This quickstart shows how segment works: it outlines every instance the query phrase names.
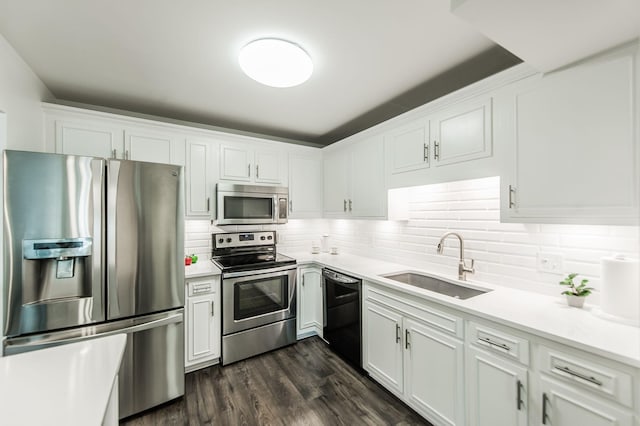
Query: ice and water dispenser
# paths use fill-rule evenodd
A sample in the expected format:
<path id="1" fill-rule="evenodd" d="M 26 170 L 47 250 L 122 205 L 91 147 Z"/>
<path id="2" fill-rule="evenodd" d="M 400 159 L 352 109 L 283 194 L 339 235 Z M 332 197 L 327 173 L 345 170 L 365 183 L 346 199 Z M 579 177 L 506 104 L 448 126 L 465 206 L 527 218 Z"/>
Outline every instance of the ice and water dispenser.
<path id="1" fill-rule="evenodd" d="M 38 303 L 45 303 L 49 301 L 60 301 L 68 298 L 91 297 L 91 270 L 92 238 L 72 238 L 70 239 L 53 239 L 23 240 L 23 280 L 22 290 L 23 304 Z"/>

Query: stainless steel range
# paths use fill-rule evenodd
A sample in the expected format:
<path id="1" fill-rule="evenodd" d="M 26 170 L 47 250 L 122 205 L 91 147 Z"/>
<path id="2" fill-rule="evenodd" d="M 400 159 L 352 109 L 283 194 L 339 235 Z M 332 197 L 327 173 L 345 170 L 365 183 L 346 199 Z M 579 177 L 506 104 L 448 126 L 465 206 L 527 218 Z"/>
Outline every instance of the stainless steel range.
<path id="1" fill-rule="evenodd" d="M 296 342 L 296 260 L 276 253 L 275 231 L 213 233 L 213 261 L 222 271 L 222 364 L 225 365 Z"/>

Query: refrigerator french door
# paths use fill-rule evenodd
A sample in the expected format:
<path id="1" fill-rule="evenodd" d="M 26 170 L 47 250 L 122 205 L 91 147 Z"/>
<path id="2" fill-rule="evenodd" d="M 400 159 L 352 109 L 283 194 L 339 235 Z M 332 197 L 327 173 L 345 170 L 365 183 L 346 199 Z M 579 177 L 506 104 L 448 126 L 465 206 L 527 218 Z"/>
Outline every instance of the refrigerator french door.
<path id="1" fill-rule="evenodd" d="M 184 280 L 182 261 L 184 215 L 182 166 L 6 150 L 4 154 L 4 248 L 5 334 L 4 351 L 7 355 L 115 333 L 126 333 L 128 338 L 119 379 L 120 419 L 184 394 L 183 331 Z"/>

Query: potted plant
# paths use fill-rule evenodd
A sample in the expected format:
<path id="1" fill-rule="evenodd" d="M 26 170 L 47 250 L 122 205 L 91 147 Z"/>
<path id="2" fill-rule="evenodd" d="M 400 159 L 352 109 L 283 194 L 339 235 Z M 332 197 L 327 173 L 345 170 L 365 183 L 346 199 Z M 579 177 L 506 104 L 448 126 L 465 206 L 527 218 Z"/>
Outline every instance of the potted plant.
<path id="1" fill-rule="evenodd" d="M 559 282 L 560 285 L 564 285 L 569 287 L 569 289 L 561 293 L 567 296 L 567 301 L 570 306 L 575 307 L 582 308 L 584 304 L 586 296 L 590 295 L 593 288 L 585 286 L 589 281 L 586 279 L 581 280 L 580 284 L 576 285 L 572 280 L 579 274 L 575 273 L 570 273 L 564 280 Z"/>

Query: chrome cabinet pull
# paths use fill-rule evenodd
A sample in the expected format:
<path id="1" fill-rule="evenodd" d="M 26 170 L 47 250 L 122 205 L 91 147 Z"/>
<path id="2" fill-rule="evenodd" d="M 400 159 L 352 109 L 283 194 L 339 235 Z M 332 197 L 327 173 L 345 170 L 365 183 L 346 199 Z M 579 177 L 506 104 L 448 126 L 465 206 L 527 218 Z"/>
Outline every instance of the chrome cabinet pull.
<path id="1" fill-rule="evenodd" d="M 207 212 L 210 212 L 210 199 L 208 196 L 206 202 L 207 210 L 206 208 Z"/>
<path id="2" fill-rule="evenodd" d="M 125 150 L 125 160 L 129 160 L 129 150 Z"/>
<path id="3" fill-rule="evenodd" d="M 345 213 L 347 210 L 347 200 L 345 200 L 347 199 L 343 200 L 343 209 Z"/>
<path id="4" fill-rule="evenodd" d="M 116 149 L 113 149 L 112 152 L 112 158 L 115 159 L 116 159 L 117 153 Z"/>
<path id="5" fill-rule="evenodd" d="M 214 316 L 215 309 L 214 306 L 215 302 L 213 300 L 211 303 L 211 316 Z"/>
<path id="6" fill-rule="evenodd" d="M 251 166 L 252 165 L 248 164 L 248 177 L 251 177 Z"/>
<path id="7" fill-rule="evenodd" d="M 568 366 L 560 367 L 556 366 L 554 368 L 570 375 L 586 381 L 596 385 L 598 386 L 602 386 L 603 384 L 601 381 L 592 376 L 588 376 L 584 374 L 571 370 Z"/>
<path id="8" fill-rule="evenodd" d="M 399 343 L 401 339 L 400 334 L 400 328 L 399 324 L 396 323 L 396 343 Z"/>
<path id="9" fill-rule="evenodd" d="M 349 210 L 351 213 L 352 209 L 352 201 L 350 198 L 348 202 L 349 206 Z"/>
<path id="10" fill-rule="evenodd" d="M 256 164 L 256 178 L 259 178 L 259 166 L 260 165 Z"/>
<path id="11" fill-rule="evenodd" d="M 543 393 L 543 397 L 542 416 L 542 424 L 545 425 L 547 424 L 547 419 L 549 418 L 547 412 L 548 397 L 547 397 L 546 393 Z"/>
<path id="12" fill-rule="evenodd" d="M 512 349 L 508 345 L 492 341 L 491 339 L 483 337 L 479 337 L 478 340 L 489 344 L 493 346 L 498 347 L 507 351 L 509 351 Z"/>
<path id="13" fill-rule="evenodd" d="M 428 162 L 429 158 L 429 145 L 426 143 L 424 143 L 423 146 L 423 160 L 424 162 Z"/>
<path id="14" fill-rule="evenodd" d="M 293 203 L 291 199 L 289 202 L 289 212 L 292 213 L 293 211 L 292 203 Z"/>
<path id="15" fill-rule="evenodd" d="M 439 142 L 435 141 L 434 142 L 434 160 L 439 160 L 440 158 L 440 146 Z"/>
<path id="16" fill-rule="evenodd" d="M 517 380 L 517 410 L 520 411 L 524 402 L 523 402 L 521 393 L 522 391 L 523 385 L 521 381 L 519 380 Z"/>
<path id="17" fill-rule="evenodd" d="M 405 349 L 409 349 L 410 344 L 411 345 L 409 340 L 410 334 L 409 329 L 405 329 Z"/>
<path id="18" fill-rule="evenodd" d="M 305 286 L 305 276 L 303 273 L 302 278 L 302 286 Z"/>
<path id="19" fill-rule="evenodd" d="M 508 198 L 508 208 L 510 209 L 515 207 L 515 188 L 511 185 L 509 185 L 508 190 L 509 193 Z"/>

